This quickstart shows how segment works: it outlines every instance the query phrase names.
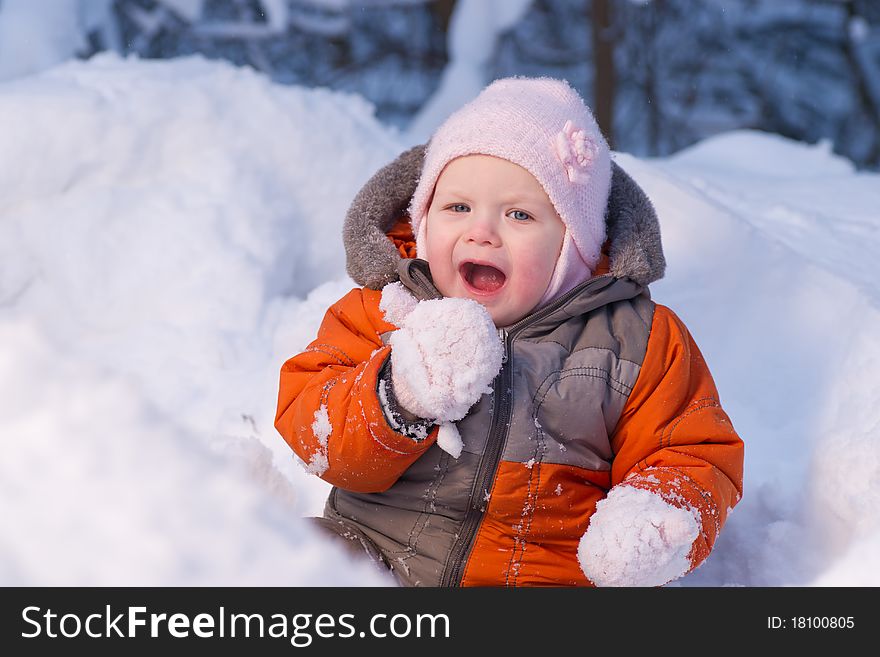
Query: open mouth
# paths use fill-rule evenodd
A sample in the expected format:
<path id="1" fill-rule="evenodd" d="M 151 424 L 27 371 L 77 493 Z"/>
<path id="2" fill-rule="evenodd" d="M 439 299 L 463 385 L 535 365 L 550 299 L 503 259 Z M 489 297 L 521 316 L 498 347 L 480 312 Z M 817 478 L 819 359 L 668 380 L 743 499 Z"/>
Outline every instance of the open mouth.
<path id="1" fill-rule="evenodd" d="M 468 286 L 478 293 L 489 294 L 495 293 L 503 287 L 506 281 L 506 276 L 500 269 L 488 264 L 469 261 L 464 263 L 459 267 L 460 274 Z"/>

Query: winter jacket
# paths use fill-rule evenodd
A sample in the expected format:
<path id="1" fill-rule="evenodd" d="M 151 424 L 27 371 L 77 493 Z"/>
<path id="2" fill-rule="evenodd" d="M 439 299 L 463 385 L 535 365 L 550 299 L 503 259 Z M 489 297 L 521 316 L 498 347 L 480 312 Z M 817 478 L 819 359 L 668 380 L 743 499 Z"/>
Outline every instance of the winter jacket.
<path id="1" fill-rule="evenodd" d="M 620 482 L 659 493 L 670 504 L 696 509 L 703 523 L 689 557 L 693 569 L 707 557 L 731 508 L 739 501 L 742 489 L 743 444 L 720 405 L 713 379 L 689 331 L 672 311 L 650 300 L 647 285 L 662 276 L 664 264 L 656 215 L 644 192 L 615 164 L 607 218 L 608 232 L 604 263 L 595 276 L 547 306 L 501 331 L 506 356 L 491 393 L 483 396 L 457 425 L 465 447 L 457 460 L 436 445 L 436 427 L 421 440 L 387 417 L 378 390 L 391 362 L 387 338 L 396 327 L 385 320 L 379 308 L 382 285 L 399 279 L 420 299 L 439 297 L 426 262 L 416 259 L 404 210 L 419 175 L 423 149 L 417 146 L 377 173 L 355 198 L 343 229 L 350 276 L 364 287 L 354 289 L 328 310 L 315 341 L 282 365 L 276 427 L 294 451 L 333 487 L 326 505 L 323 523 L 381 558 L 403 584 L 428 586 L 487 585 L 590 585 L 577 562 L 577 546 L 599 501 Z"/>

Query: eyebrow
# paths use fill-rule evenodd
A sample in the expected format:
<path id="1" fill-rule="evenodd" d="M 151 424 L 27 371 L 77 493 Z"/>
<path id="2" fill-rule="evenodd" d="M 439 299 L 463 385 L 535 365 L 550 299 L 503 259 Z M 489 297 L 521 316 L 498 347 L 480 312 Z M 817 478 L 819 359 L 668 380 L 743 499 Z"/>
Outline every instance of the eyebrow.
<path id="1" fill-rule="evenodd" d="M 505 196 L 502 202 L 509 203 L 518 201 L 531 202 L 542 204 L 546 204 L 546 199 L 536 195 L 526 194 L 521 193 L 517 196 Z M 451 196 L 461 198 L 467 200 L 471 200 L 467 193 L 454 189 L 447 189 L 439 194 L 444 197 Z"/>
<path id="2" fill-rule="evenodd" d="M 441 192 L 435 191 L 435 195 L 448 196 L 454 196 L 464 198 L 468 198 L 468 196 L 460 191 L 456 190 L 445 189 Z"/>

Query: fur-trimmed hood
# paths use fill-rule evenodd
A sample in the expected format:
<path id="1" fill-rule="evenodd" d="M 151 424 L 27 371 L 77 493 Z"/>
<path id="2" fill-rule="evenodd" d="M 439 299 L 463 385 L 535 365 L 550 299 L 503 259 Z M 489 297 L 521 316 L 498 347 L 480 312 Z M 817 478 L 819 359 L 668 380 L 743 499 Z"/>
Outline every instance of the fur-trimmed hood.
<path id="1" fill-rule="evenodd" d="M 360 285 L 377 290 L 400 278 L 398 266 L 402 258 L 398 250 L 386 234 L 400 217 L 404 215 L 420 176 L 425 148 L 422 144 L 406 151 L 376 173 L 356 195 L 346 215 L 343 230 L 348 275 Z M 606 216 L 611 274 L 617 278 L 629 279 L 644 287 L 663 277 L 665 266 L 658 219 L 650 201 L 644 192 L 627 173 L 616 164 L 612 163 L 612 183 Z"/>

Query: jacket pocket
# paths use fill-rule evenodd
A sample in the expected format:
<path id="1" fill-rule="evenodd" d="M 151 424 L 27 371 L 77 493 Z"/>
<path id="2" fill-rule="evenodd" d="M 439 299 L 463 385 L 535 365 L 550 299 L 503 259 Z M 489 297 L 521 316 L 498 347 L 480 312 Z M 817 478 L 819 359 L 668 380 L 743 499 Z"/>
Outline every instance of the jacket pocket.
<path id="1" fill-rule="evenodd" d="M 374 562 L 390 571 L 391 567 L 378 545 L 359 528 L 338 512 L 336 508 L 336 498 L 337 488 L 333 487 L 325 505 L 323 517 L 310 517 L 306 519 L 326 535 L 330 535 L 335 541 L 341 542 L 346 551 L 357 556 L 367 555 Z"/>

